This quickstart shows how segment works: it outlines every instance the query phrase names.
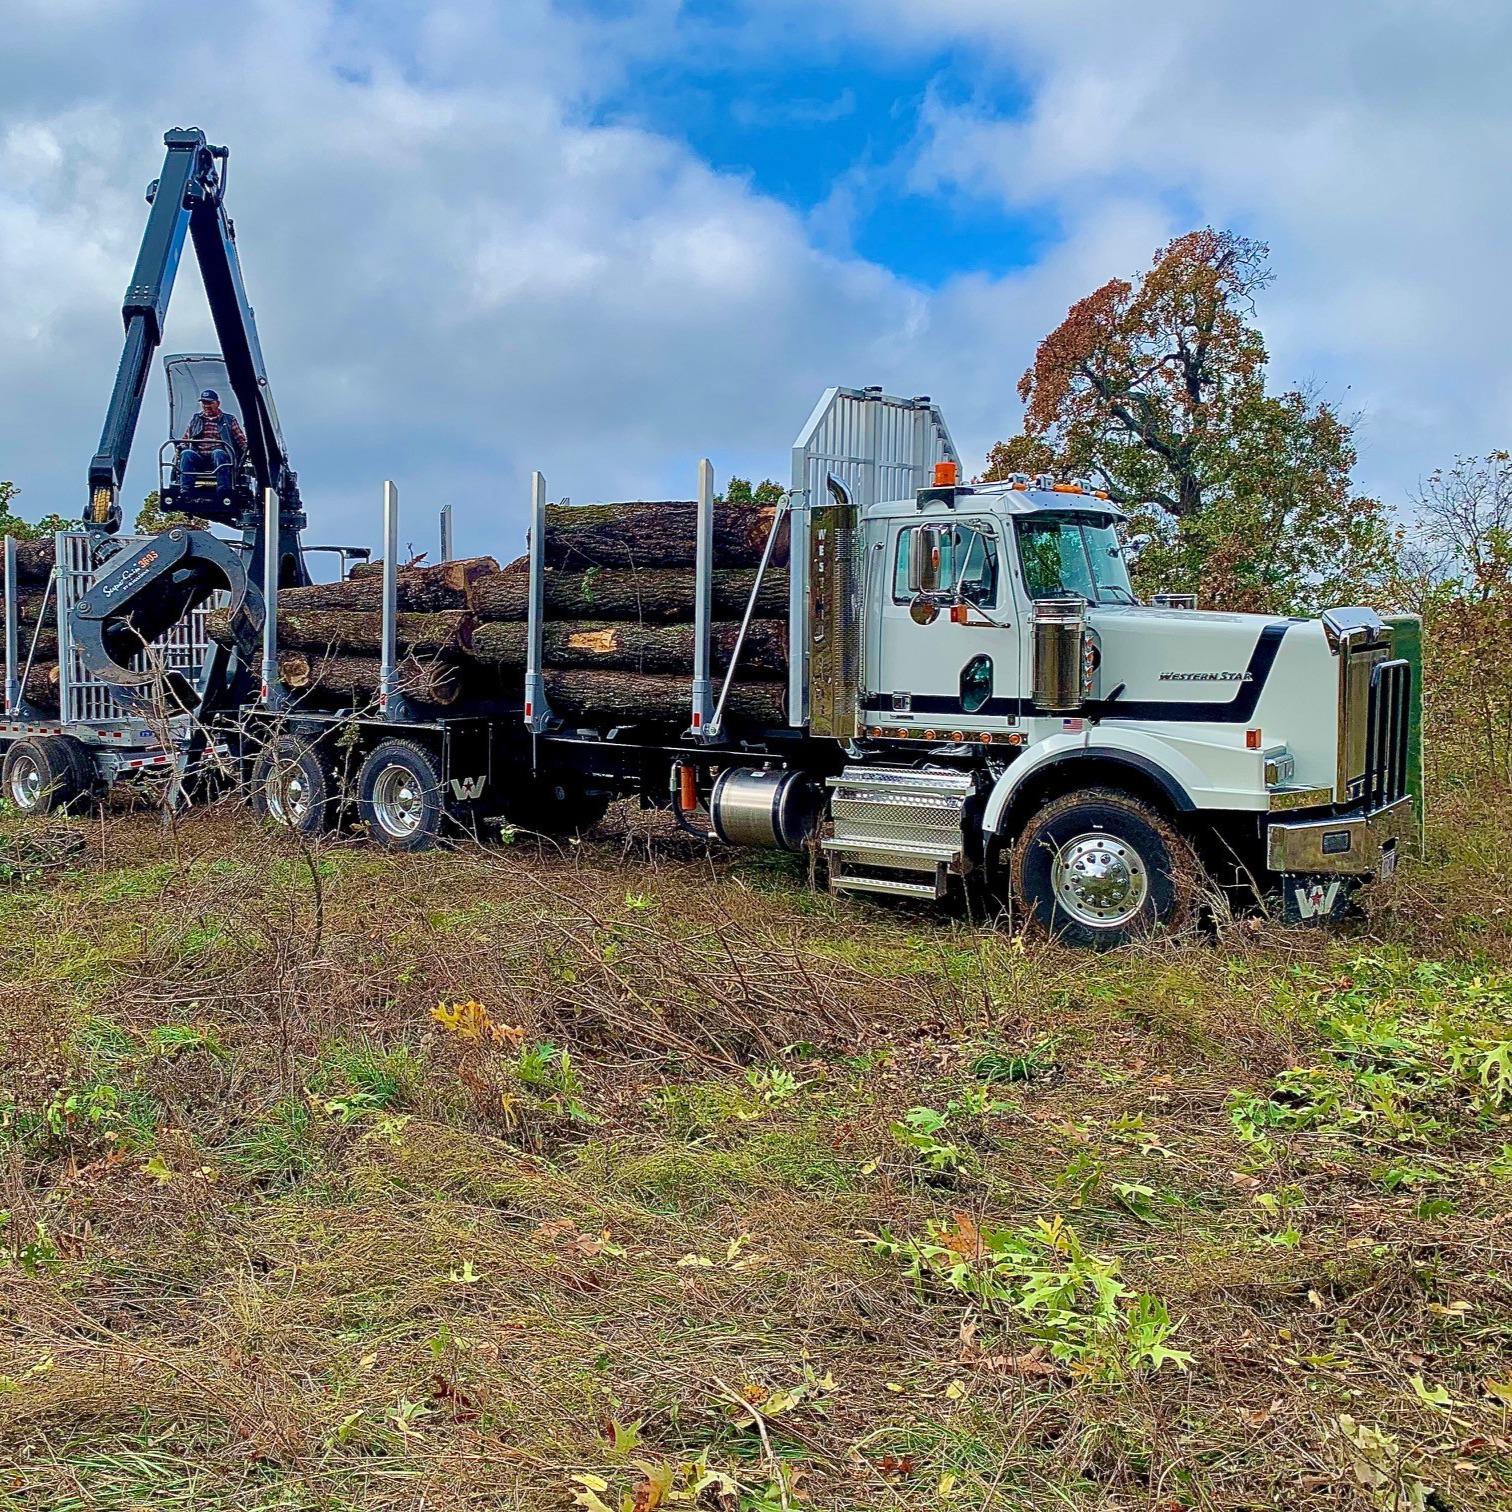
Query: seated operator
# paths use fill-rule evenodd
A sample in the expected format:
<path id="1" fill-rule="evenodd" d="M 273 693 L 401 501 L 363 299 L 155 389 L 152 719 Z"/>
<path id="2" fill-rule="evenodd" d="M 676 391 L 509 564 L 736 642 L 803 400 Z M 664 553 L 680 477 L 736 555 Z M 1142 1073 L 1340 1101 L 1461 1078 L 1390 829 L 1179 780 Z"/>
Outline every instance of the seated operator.
<path id="1" fill-rule="evenodd" d="M 217 493 L 222 496 L 231 495 L 233 469 L 246 454 L 247 442 L 245 434 L 236 417 L 221 409 L 218 392 L 207 388 L 200 394 L 200 410 L 190 420 L 182 439 L 184 444 L 180 450 L 180 474 L 185 486 L 192 487 L 197 476 L 215 473 Z"/>

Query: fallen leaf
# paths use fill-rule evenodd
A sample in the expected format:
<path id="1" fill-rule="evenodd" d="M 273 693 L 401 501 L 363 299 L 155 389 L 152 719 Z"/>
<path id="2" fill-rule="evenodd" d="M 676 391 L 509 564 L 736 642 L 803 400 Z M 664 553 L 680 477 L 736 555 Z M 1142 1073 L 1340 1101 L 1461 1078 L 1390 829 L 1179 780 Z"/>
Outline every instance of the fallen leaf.
<path id="1" fill-rule="evenodd" d="M 982 1250 L 980 1231 L 974 1219 L 966 1212 L 956 1212 L 953 1216 L 954 1228 L 946 1230 L 939 1235 L 939 1242 L 945 1247 L 965 1257 L 975 1259 L 980 1257 Z"/>

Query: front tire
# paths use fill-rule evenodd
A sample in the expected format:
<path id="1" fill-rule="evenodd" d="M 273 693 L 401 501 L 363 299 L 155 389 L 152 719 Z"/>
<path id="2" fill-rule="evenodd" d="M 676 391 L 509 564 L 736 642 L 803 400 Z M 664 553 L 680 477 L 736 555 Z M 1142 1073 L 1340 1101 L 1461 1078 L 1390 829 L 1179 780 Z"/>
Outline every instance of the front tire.
<path id="1" fill-rule="evenodd" d="M 0 778 L 6 799 L 20 812 L 30 815 L 72 811 L 80 807 L 94 789 L 94 765 L 89 753 L 78 741 L 66 736 L 39 736 L 20 739 L 11 745 L 5 756 Z"/>
<path id="2" fill-rule="evenodd" d="M 447 812 L 439 767 L 435 757 L 422 745 L 407 740 L 389 739 L 376 746 L 363 763 L 358 776 L 358 815 L 366 825 L 370 839 L 385 848 L 398 851 L 417 851 L 433 847 L 441 833 Z"/>
<path id="3" fill-rule="evenodd" d="M 1197 901 L 1202 870 L 1189 844 L 1161 814 L 1118 789 L 1091 789 L 1064 796 L 1045 806 L 1029 820 L 1013 848 L 1011 882 L 1014 898 L 1026 917 L 1066 943 L 1083 948 L 1111 949 L 1148 936 L 1159 929 L 1176 930 L 1189 921 Z"/>
<path id="4" fill-rule="evenodd" d="M 332 778 L 325 760 L 317 748 L 290 736 L 263 748 L 255 762 L 252 777 L 252 808 L 260 818 L 304 836 L 318 835 L 332 826 L 335 807 Z"/>

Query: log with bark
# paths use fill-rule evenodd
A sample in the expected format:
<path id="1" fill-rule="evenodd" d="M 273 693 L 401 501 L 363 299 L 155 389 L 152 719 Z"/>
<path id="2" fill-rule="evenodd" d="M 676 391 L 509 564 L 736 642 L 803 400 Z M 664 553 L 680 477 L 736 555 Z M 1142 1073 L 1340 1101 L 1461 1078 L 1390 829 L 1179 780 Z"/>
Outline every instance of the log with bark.
<path id="1" fill-rule="evenodd" d="M 281 600 L 278 611 L 278 641 L 283 648 L 345 655 L 378 656 L 382 649 L 382 616 L 380 610 L 287 609 Z M 474 620 L 466 611 L 451 610 L 425 614 L 400 613 L 396 617 L 396 640 L 400 653 L 459 653 L 470 644 Z M 210 637 L 223 646 L 234 647 L 228 610 L 213 610 L 206 618 Z"/>
<path id="2" fill-rule="evenodd" d="M 51 666 L 39 664 L 34 665 L 24 684 L 24 695 L 27 702 L 38 712 L 56 715 L 60 706 L 60 696 L 57 664 L 53 662 Z"/>
<path id="3" fill-rule="evenodd" d="M 44 611 L 42 594 L 34 589 L 17 598 L 18 623 L 29 628 L 36 624 L 40 615 L 44 624 L 51 626 L 56 624 L 56 595 L 47 596 Z M 0 628 L 4 625 L 6 617 L 4 599 L 0 596 Z"/>
<path id="4" fill-rule="evenodd" d="M 672 676 L 639 675 L 612 671 L 560 670 L 546 672 L 547 697 L 552 710 L 560 716 L 589 724 L 614 724 L 685 728 L 690 718 L 690 679 Z M 733 685 L 726 707 L 726 717 L 730 722 L 763 727 L 785 723 L 786 684 L 777 682 L 749 682 Z"/>
<path id="5" fill-rule="evenodd" d="M 543 660 L 546 667 L 589 667 L 618 668 L 651 673 L 692 673 L 696 632 L 691 624 L 641 624 L 633 622 L 548 621 L 543 628 Z M 741 678 L 785 675 L 788 664 L 786 626 L 781 620 L 753 620 L 748 628 L 739 663 Z M 475 659 L 511 667 L 525 666 L 529 627 L 518 621 L 481 623 L 474 628 L 470 655 Z M 724 622 L 711 626 L 711 651 L 715 671 L 727 669 L 740 630 L 739 624 Z"/>
<path id="6" fill-rule="evenodd" d="M 403 565 L 398 569 L 399 607 L 420 612 L 465 607 L 468 587 L 480 577 L 500 571 L 498 562 L 492 556 L 479 556 L 436 563 Z M 380 596 L 383 566 L 381 560 L 354 564 L 344 585 L 313 585 L 313 589 L 291 590 L 300 594 L 335 587 L 377 584 L 377 589 L 364 588 Z M 381 596 L 347 603 L 339 602 L 339 596 L 330 600 L 329 607 L 381 607 Z"/>
<path id="7" fill-rule="evenodd" d="M 16 552 L 17 584 L 41 585 L 45 584 L 55 564 L 55 546 L 51 539 L 18 541 Z"/>
<path id="8" fill-rule="evenodd" d="M 44 627 L 38 635 L 33 649 L 33 636 L 36 628 L 32 623 L 18 626 L 17 652 L 18 665 L 24 665 L 28 657 L 32 658 L 34 665 L 56 663 L 58 652 L 57 632 L 53 629 Z"/>
<path id="9" fill-rule="evenodd" d="M 695 563 L 697 505 L 692 501 L 636 502 L 549 506 L 546 513 L 547 528 L 544 552 L 547 565 L 572 568 L 643 566 L 692 567 Z M 714 510 L 713 560 L 722 568 L 758 566 L 777 515 L 776 505 L 725 504 Z M 786 565 L 787 555 L 785 526 L 774 549 L 772 565 Z"/>
<path id="10" fill-rule="evenodd" d="M 310 656 L 297 652 L 283 652 L 279 659 L 280 677 L 288 691 L 355 708 L 373 704 L 378 696 L 380 663 L 376 657 L 338 656 Z M 463 691 L 463 673 L 455 664 L 434 659 L 409 656 L 401 659 L 396 666 L 398 692 L 418 703 L 433 707 L 450 707 L 458 701 Z"/>
<path id="11" fill-rule="evenodd" d="M 696 584 L 693 568 L 606 568 L 583 571 L 547 569 L 543 579 L 544 605 L 548 618 L 608 620 L 621 619 L 654 622 L 693 620 Z M 468 605 L 480 620 L 525 620 L 528 614 L 529 586 L 528 564 L 523 560 L 475 580 L 468 593 Z M 718 618 L 738 619 L 744 615 L 757 575 L 754 569 L 716 569 L 711 576 L 712 613 Z M 777 617 L 787 614 L 788 576 L 786 569 L 769 569 L 763 577 L 754 612 L 758 617 Z"/>

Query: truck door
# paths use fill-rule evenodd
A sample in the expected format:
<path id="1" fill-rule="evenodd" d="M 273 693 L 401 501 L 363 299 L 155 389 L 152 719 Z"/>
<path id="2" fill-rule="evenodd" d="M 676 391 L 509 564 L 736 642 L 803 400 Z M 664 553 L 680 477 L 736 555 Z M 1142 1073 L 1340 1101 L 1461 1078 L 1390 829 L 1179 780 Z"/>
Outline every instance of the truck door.
<path id="1" fill-rule="evenodd" d="M 870 555 L 869 601 L 878 611 L 867 675 L 867 723 L 923 724 L 942 732 L 1000 728 L 1005 718 L 1016 710 L 1021 678 L 1018 634 L 1015 627 L 1004 540 L 998 520 L 989 516 L 948 519 L 940 548 L 938 611 L 930 620 L 908 585 L 909 538 L 926 525 L 938 528 L 942 520 L 933 514 L 927 519 L 906 518 L 886 521 L 886 536 Z"/>

